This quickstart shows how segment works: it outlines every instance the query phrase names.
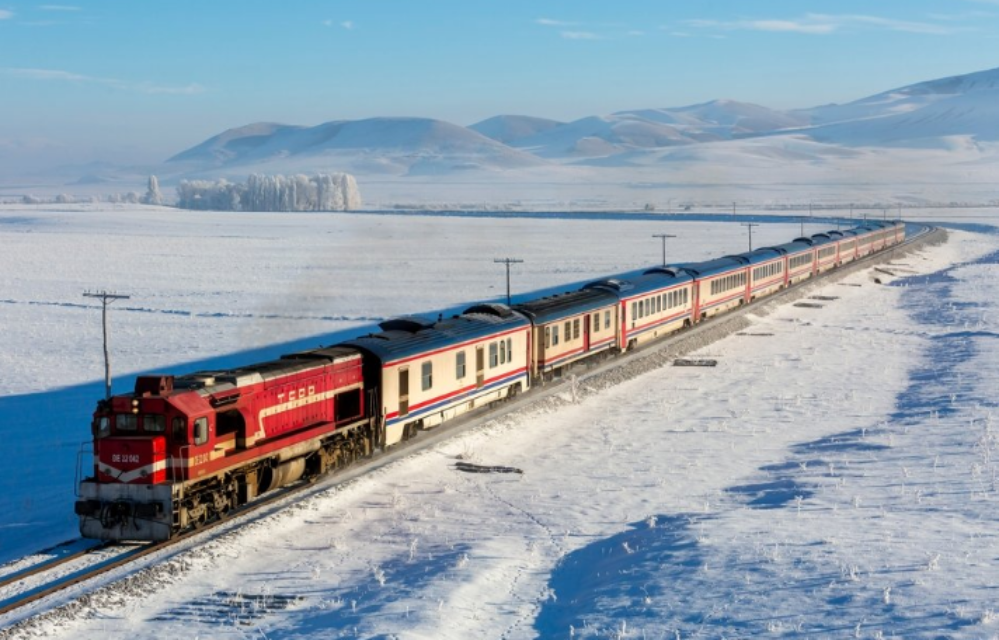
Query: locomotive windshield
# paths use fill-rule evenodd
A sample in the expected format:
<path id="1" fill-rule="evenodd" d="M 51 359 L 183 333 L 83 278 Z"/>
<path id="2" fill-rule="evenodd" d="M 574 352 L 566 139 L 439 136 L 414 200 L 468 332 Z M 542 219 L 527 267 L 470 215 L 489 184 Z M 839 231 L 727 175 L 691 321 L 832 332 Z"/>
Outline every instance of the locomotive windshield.
<path id="1" fill-rule="evenodd" d="M 94 435 L 96 439 L 107 437 L 110 433 L 110 418 L 107 416 L 100 416 L 94 420 L 93 427 Z"/>
<path id="2" fill-rule="evenodd" d="M 166 419 L 164 415 L 147 414 L 143 416 L 143 421 L 142 425 L 143 431 L 155 433 L 165 432 L 166 428 Z"/>

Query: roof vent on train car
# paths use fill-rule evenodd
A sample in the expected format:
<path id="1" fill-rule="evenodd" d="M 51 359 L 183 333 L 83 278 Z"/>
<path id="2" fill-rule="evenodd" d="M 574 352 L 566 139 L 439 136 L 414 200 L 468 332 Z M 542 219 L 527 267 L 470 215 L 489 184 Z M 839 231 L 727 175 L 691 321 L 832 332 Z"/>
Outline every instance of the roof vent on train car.
<path id="1" fill-rule="evenodd" d="M 634 286 L 630 281 L 614 278 L 603 280 L 589 283 L 583 286 L 583 289 L 609 289 L 616 292 L 621 292 L 630 290 L 634 288 Z"/>
<path id="2" fill-rule="evenodd" d="M 414 316 L 407 316 L 389 319 L 378 324 L 383 331 L 399 331 L 413 333 L 432 327 L 434 323 L 425 319 Z"/>
<path id="3" fill-rule="evenodd" d="M 660 274 L 668 275 L 676 278 L 681 271 L 679 268 L 675 267 L 658 266 L 649 269 L 643 272 L 643 275 Z"/>
<path id="4" fill-rule="evenodd" d="M 153 375 L 149 376 L 140 376 L 136 379 L 134 392 L 136 396 L 149 395 L 157 395 L 161 396 L 171 393 L 174 388 L 174 376 L 170 375 Z"/>
<path id="5" fill-rule="evenodd" d="M 502 318 L 508 318 L 514 315 L 513 311 L 507 305 L 500 303 L 483 303 L 467 308 L 462 314 L 482 314 L 496 316 Z"/>

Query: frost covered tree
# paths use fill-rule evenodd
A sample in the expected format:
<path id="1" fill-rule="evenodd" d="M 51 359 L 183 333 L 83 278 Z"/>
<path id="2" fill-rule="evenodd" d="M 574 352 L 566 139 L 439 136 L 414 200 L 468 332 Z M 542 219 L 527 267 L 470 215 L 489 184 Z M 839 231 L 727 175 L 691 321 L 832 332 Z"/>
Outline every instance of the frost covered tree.
<path id="1" fill-rule="evenodd" d="M 362 205 L 356 181 L 351 175 L 340 173 L 310 176 L 302 175 L 287 176 L 279 175 L 250 175 L 245 183 L 230 183 L 223 178 L 217 181 L 183 180 L 177 188 L 178 206 L 182 208 L 204 210 L 208 209 L 236 211 L 340 211 L 356 209 Z"/>
<path id="2" fill-rule="evenodd" d="M 157 177 L 154 175 L 149 175 L 147 192 L 142 199 L 143 204 L 159 205 L 163 205 L 163 197 L 160 191 Z"/>

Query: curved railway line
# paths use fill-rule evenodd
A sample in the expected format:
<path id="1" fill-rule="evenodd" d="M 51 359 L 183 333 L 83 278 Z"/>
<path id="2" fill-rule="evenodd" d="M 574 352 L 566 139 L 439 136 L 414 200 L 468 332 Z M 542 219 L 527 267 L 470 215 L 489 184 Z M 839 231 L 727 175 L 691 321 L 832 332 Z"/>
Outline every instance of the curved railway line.
<path id="1" fill-rule="evenodd" d="M 627 369 L 626 377 L 631 378 L 716 341 L 747 326 L 744 316 L 768 305 L 784 304 L 804 297 L 818 285 L 837 280 L 848 274 L 877 265 L 890 263 L 894 258 L 927 244 L 945 242 L 946 232 L 941 229 L 917 225 L 908 225 L 916 228 L 901 245 L 863 258 L 691 327 L 619 356 L 580 366 L 572 375 L 532 389 L 510 400 L 481 409 L 417 435 L 402 445 L 383 450 L 317 480 L 305 481 L 271 492 L 218 520 L 164 542 L 133 544 L 101 543 L 23 568 L 15 569 L 0 577 L 0 638 L 5 638 L 36 616 L 55 610 L 85 595 L 88 591 L 52 603 L 52 609 L 30 607 L 72 587 L 84 584 L 156 554 L 167 555 L 174 546 L 177 554 L 194 545 L 207 533 L 221 529 L 234 530 L 250 521 L 266 517 L 316 493 L 321 492 L 437 444 L 459 432 L 532 405 L 566 391 L 569 383 L 584 382 L 596 389 L 616 384 L 621 376 L 605 381 L 599 379 L 607 373 Z M 92 588 L 96 590 L 110 583 L 98 582 Z"/>

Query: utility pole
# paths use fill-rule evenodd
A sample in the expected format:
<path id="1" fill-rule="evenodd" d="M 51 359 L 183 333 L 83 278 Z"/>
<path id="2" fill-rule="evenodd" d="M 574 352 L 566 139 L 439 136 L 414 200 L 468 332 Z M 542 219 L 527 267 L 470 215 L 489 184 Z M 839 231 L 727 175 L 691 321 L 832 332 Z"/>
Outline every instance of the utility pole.
<path id="1" fill-rule="evenodd" d="M 652 234 L 652 237 L 658 238 L 662 238 L 662 259 L 663 267 L 667 266 L 666 257 L 666 238 L 675 238 L 678 236 L 667 234 Z"/>
<path id="2" fill-rule="evenodd" d="M 749 250 L 751 253 L 753 249 L 752 246 L 752 228 L 754 227 L 761 226 L 757 223 L 739 223 L 743 226 L 747 227 L 749 232 Z"/>
<path id="3" fill-rule="evenodd" d="M 494 263 L 502 263 L 506 265 L 506 291 L 507 305 L 511 305 L 510 282 L 510 268 L 511 264 L 523 263 L 523 260 L 519 259 L 506 258 L 502 259 L 494 259 Z"/>
<path id="4" fill-rule="evenodd" d="M 804 217 L 800 215 L 799 219 L 800 225 L 800 233 L 799 237 L 804 237 L 804 229 L 803 231 L 804 223 Z"/>
<path id="5" fill-rule="evenodd" d="M 86 292 L 82 295 L 85 297 L 98 299 L 102 301 L 103 348 L 105 368 L 105 384 L 106 392 L 105 399 L 109 400 L 111 396 L 111 379 L 108 342 L 107 308 L 110 303 L 122 299 L 129 299 L 130 296 L 117 294 L 104 291 L 99 292 Z"/>

